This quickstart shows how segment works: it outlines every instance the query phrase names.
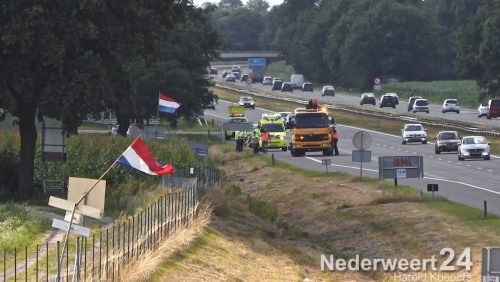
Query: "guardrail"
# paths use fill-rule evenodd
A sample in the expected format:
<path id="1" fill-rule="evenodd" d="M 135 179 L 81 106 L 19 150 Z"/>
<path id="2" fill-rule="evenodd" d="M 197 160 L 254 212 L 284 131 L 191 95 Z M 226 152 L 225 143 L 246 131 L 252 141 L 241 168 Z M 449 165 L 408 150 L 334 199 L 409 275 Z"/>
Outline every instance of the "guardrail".
<path id="1" fill-rule="evenodd" d="M 417 122 L 429 126 L 452 130 L 459 130 L 479 135 L 488 136 L 500 137 L 500 132 L 492 130 L 483 130 L 475 128 L 465 124 L 451 124 L 418 120 L 418 118 L 401 115 L 396 115 L 389 113 L 380 113 L 361 111 L 352 106 L 343 104 L 339 104 L 335 105 L 329 105 L 329 109 L 333 109 L 368 116 L 393 120 Z M 295 97 L 288 96 L 285 94 L 280 94 L 280 98 L 272 94 L 266 94 L 264 89 L 264 93 L 258 92 L 252 88 L 247 86 L 241 86 L 223 82 L 217 82 L 215 86 L 243 93 L 250 95 L 296 103 L 303 105 L 307 104 L 308 101 Z"/>

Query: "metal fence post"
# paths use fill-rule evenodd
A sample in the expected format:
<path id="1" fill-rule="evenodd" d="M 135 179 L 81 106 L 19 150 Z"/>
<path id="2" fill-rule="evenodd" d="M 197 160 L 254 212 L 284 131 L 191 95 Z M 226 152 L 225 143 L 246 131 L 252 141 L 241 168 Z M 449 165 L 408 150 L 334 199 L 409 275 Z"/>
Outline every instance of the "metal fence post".
<path id="1" fill-rule="evenodd" d="M 61 280 L 61 273 L 60 256 L 63 254 L 60 254 L 60 241 L 57 241 L 56 251 L 57 255 L 57 281 L 60 282 Z"/>

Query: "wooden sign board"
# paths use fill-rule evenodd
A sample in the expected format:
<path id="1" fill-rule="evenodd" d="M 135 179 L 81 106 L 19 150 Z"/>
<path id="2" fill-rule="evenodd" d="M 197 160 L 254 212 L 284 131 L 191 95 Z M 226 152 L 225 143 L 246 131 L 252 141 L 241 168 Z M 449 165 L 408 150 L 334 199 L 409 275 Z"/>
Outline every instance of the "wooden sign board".
<path id="1" fill-rule="evenodd" d="M 103 215 L 103 210 L 99 209 L 89 206 L 81 204 L 80 204 L 75 208 L 75 213 L 94 218 L 99 219 L 101 219 Z M 51 196 L 49 199 L 49 205 L 58 208 L 65 210 L 70 213 L 70 217 L 75 204 L 75 202 L 70 201 Z"/>
<path id="2" fill-rule="evenodd" d="M 90 235 L 91 230 L 90 229 L 76 224 L 72 224 L 71 226 L 71 230 L 72 232 L 82 236 L 89 237 Z M 53 219 L 52 226 L 53 227 L 67 232 L 69 228 L 69 222 L 57 219 Z"/>

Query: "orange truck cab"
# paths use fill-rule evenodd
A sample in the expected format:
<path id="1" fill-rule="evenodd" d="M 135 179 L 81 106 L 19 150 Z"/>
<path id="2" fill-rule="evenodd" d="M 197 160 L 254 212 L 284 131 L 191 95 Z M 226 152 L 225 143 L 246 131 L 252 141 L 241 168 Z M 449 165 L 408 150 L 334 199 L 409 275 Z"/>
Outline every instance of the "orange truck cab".
<path id="1" fill-rule="evenodd" d="M 306 109 L 300 108 L 295 110 L 294 115 L 293 124 L 289 127 L 293 127 L 293 133 L 290 144 L 290 149 L 291 155 L 295 157 L 304 156 L 306 152 L 316 152 L 321 151 L 326 156 L 330 156 L 333 154 L 332 139 L 330 133 L 330 125 L 334 123 L 333 117 L 329 116 L 326 107 L 320 107 L 317 109 Z"/>

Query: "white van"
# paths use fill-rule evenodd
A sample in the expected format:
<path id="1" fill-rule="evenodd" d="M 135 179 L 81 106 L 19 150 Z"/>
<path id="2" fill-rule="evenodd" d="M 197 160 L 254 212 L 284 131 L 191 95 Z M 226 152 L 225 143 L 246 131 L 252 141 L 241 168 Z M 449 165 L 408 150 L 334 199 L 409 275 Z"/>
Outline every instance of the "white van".
<path id="1" fill-rule="evenodd" d="M 292 86 L 292 88 L 299 89 L 301 88 L 304 82 L 304 78 L 302 74 L 292 74 L 290 80 L 290 82 Z"/>

